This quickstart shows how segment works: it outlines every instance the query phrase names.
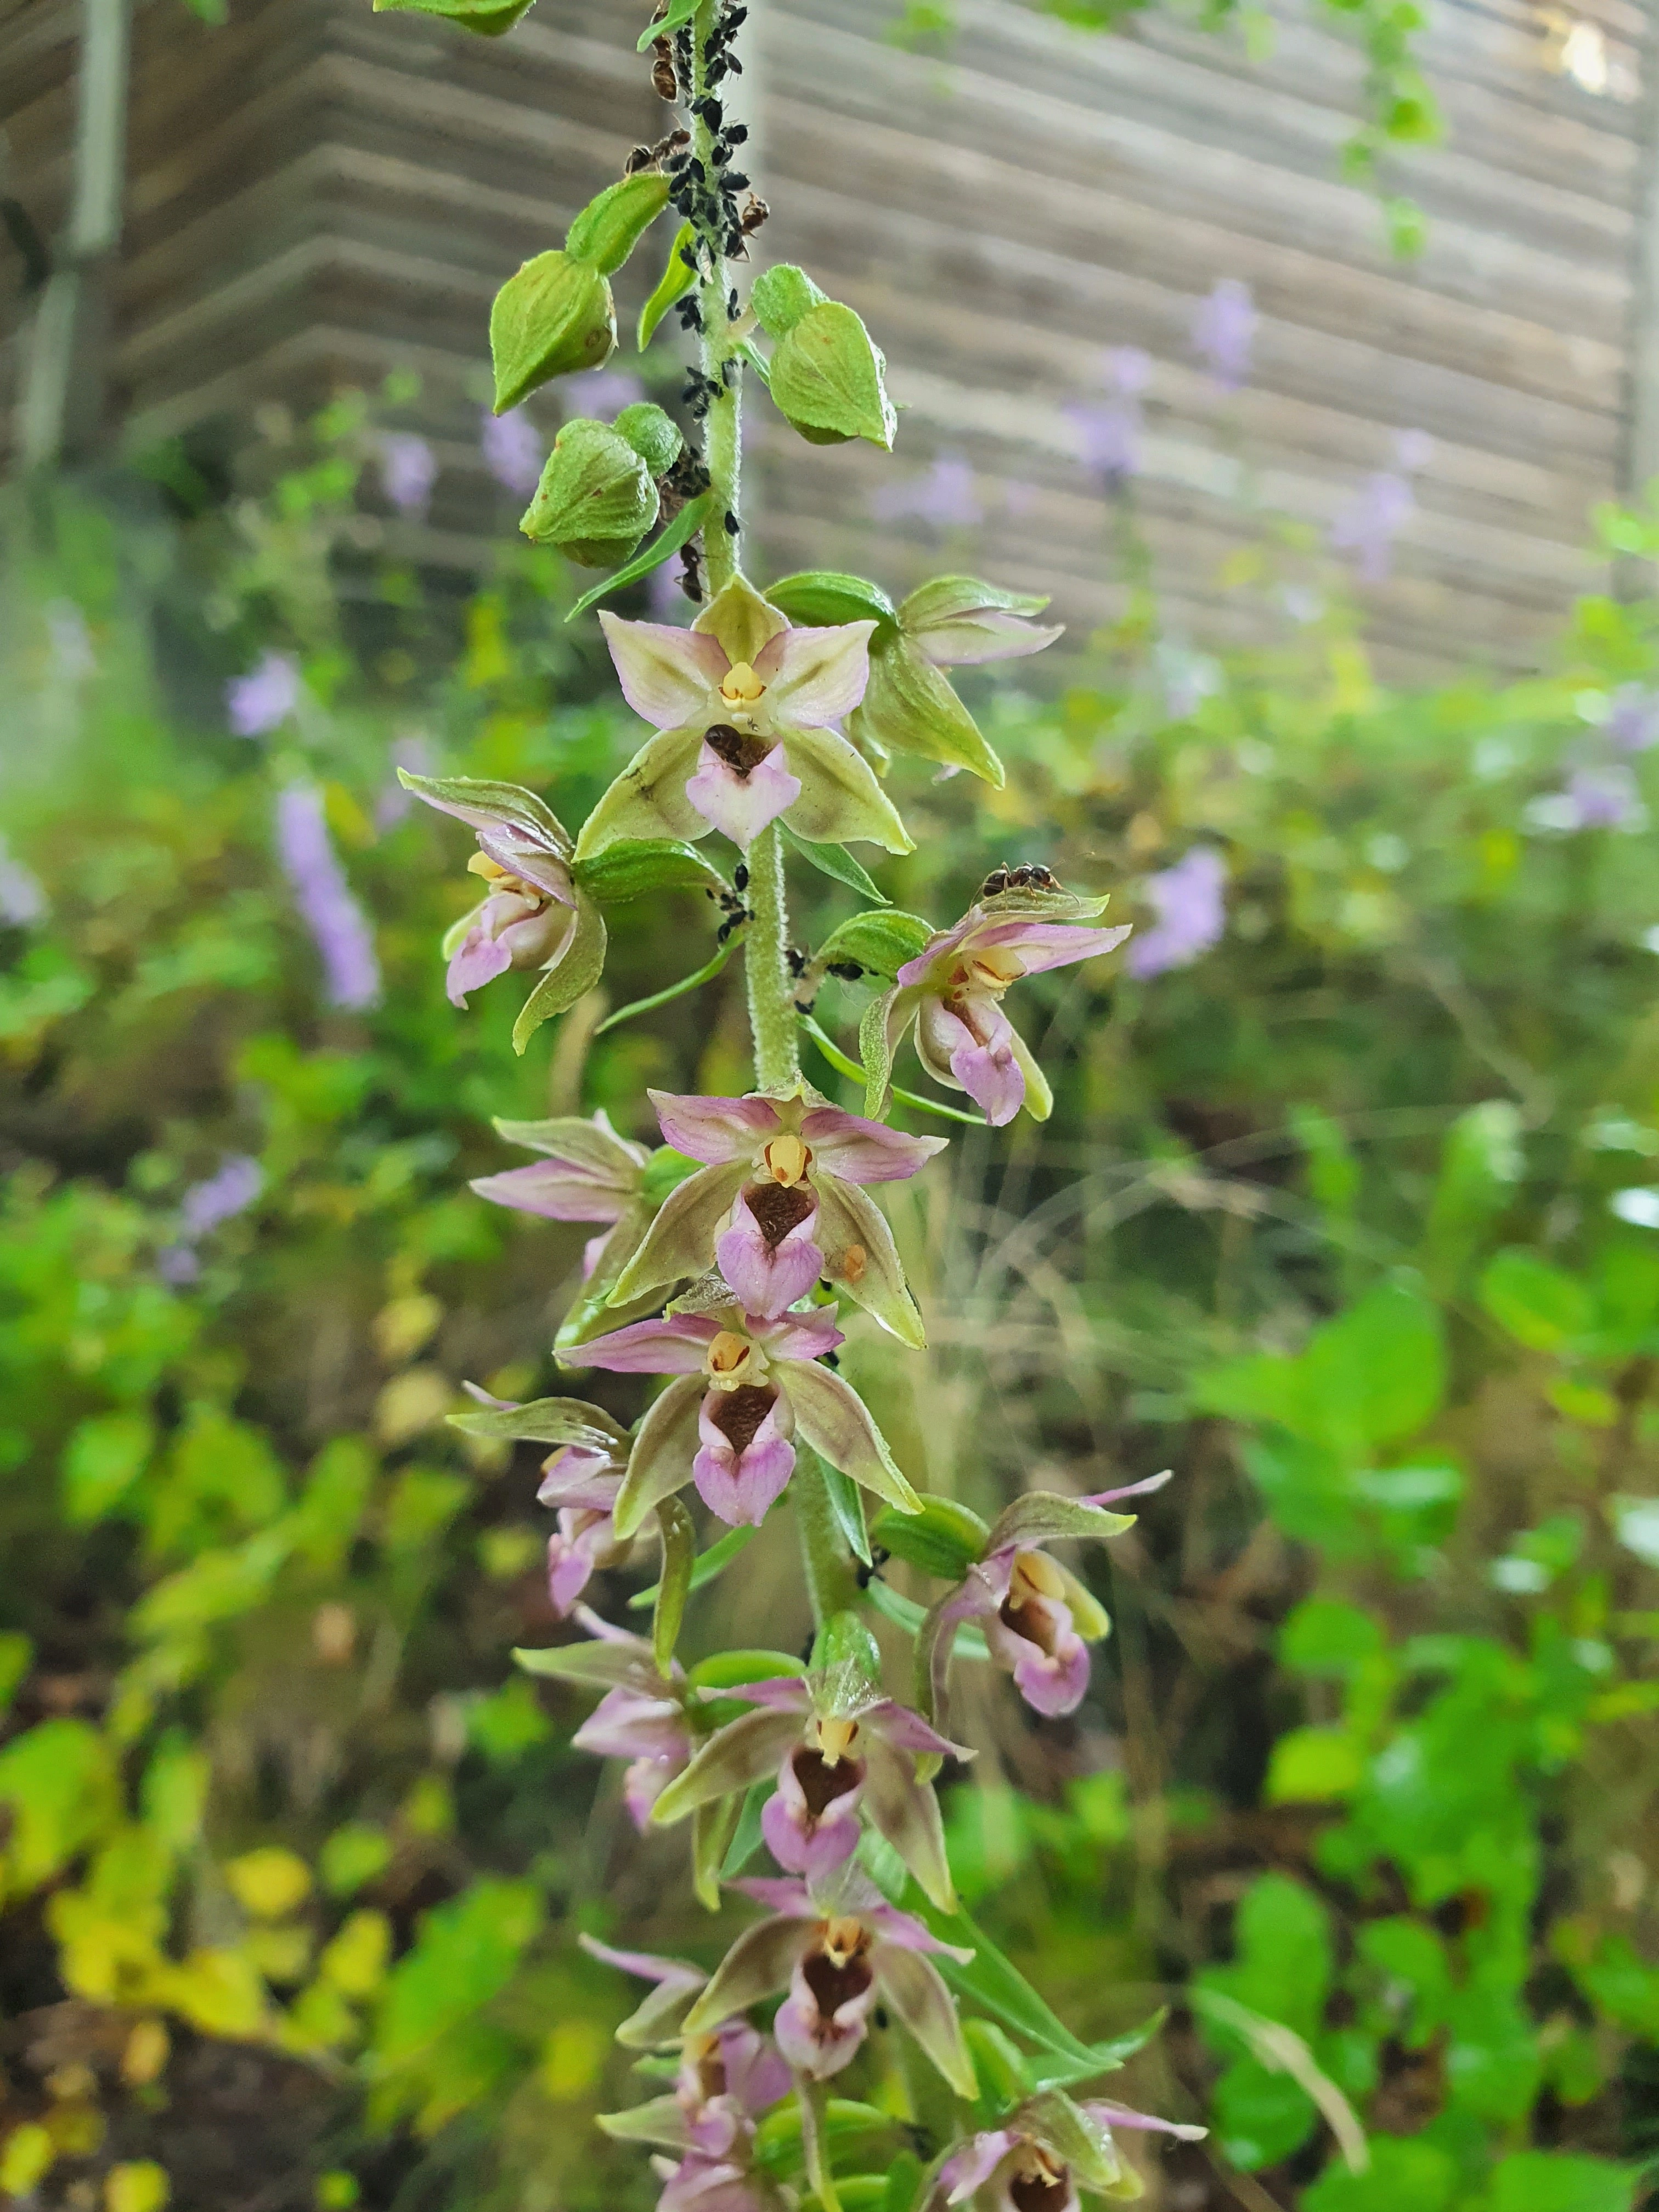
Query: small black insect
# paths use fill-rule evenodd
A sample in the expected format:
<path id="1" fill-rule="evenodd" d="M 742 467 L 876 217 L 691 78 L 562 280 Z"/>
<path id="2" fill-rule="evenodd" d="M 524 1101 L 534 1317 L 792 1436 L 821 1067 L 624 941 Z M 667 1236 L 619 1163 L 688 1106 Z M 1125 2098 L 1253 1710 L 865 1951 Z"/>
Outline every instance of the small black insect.
<path id="1" fill-rule="evenodd" d="M 653 41 L 651 51 L 653 58 L 651 76 L 653 89 L 663 100 L 672 103 L 678 100 L 679 88 L 672 40 L 667 37 L 660 35 Z"/>
<path id="2" fill-rule="evenodd" d="M 681 551 L 680 589 L 686 598 L 695 603 L 700 603 L 704 598 L 700 554 L 695 544 L 688 544 Z"/>
<path id="3" fill-rule="evenodd" d="M 862 979 L 865 970 L 861 963 L 853 960 L 842 960 L 829 963 L 826 972 L 840 980 L 849 982 L 856 982 Z"/>

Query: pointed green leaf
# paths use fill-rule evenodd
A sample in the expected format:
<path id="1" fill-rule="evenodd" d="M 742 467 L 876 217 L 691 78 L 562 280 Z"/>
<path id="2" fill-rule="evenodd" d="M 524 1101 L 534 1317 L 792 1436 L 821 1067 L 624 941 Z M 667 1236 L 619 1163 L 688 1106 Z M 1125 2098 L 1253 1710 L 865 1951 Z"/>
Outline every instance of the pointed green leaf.
<path id="1" fill-rule="evenodd" d="M 594 1036 L 599 1036 L 628 1020 L 653 1011 L 713 980 L 724 968 L 740 940 L 736 934 L 700 969 L 664 989 L 617 1010 L 595 1028 Z"/>
<path id="2" fill-rule="evenodd" d="M 702 526 L 714 507 L 713 493 L 705 493 L 684 504 L 677 516 L 663 528 L 647 548 L 578 599 L 564 617 L 568 624 L 612 592 L 644 578 L 686 544 Z"/>
<path id="3" fill-rule="evenodd" d="M 758 1532 L 753 1525 L 733 1528 L 700 1554 L 692 1565 L 687 1588 L 688 1596 L 714 1578 L 752 1540 Z M 650 1610 L 656 1603 L 662 1585 L 660 1582 L 632 1595 L 628 1601 L 630 1610 Z"/>
<path id="4" fill-rule="evenodd" d="M 520 1440 L 553 1444 L 583 1444 L 595 1448 L 627 1447 L 628 1431 L 602 1408 L 574 1398 L 549 1397 L 504 1409 L 480 1407 L 447 1416 L 447 1424 L 469 1435 L 494 1439 Z"/>
<path id="5" fill-rule="evenodd" d="M 690 1590 L 696 1545 L 696 1531 L 690 1513 L 676 1496 L 660 1500 L 656 1510 L 662 1538 L 664 1563 L 653 1620 L 653 1650 L 658 1669 L 666 1678 L 669 1674 Z"/>
<path id="6" fill-rule="evenodd" d="M 683 249 L 696 247 L 693 226 L 687 221 L 680 225 L 671 244 L 663 274 L 641 309 L 637 327 L 637 350 L 645 352 L 666 313 L 698 282 L 696 268 L 685 259 Z"/>
<path id="7" fill-rule="evenodd" d="M 787 844 L 800 854 L 815 869 L 884 908 L 889 903 L 883 893 L 844 845 L 817 843 L 796 835 L 785 823 L 780 824 Z"/>
<path id="8" fill-rule="evenodd" d="M 639 37 L 635 50 L 641 54 L 648 51 L 659 36 L 670 36 L 682 26 L 691 21 L 696 14 L 700 0 L 668 0 L 668 5 L 661 15 L 654 18 Z"/>

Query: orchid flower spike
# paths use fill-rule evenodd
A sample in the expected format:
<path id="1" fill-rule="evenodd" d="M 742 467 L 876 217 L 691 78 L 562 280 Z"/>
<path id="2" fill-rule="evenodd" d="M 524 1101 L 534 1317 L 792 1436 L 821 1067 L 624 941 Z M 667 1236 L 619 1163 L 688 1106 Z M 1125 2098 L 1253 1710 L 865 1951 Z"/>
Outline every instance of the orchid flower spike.
<path id="1" fill-rule="evenodd" d="M 949 2157 L 939 2170 L 928 2212 L 941 2212 L 976 2197 L 999 2212 L 1079 2212 L 1078 2188 L 1110 2198 L 1134 2198 L 1144 2193 L 1141 2178 L 1121 2158 L 1110 2136 L 1113 2126 L 1165 2133 L 1188 2142 L 1203 2139 L 1206 2128 L 1168 2122 L 1103 2100 L 1075 2102 L 1062 2092 L 1050 2090 L 1026 2100 L 995 2128 L 980 2132 Z"/>
<path id="2" fill-rule="evenodd" d="M 866 2037 L 870 2014 L 878 2002 L 887 2004 L 957 2094 L 972 2099 L 976 2083 L 953 2000 L 929 1954 L 967 1963 L 974 1954 L 936 1939 L 919 1920 L 887 1903 L 855 1864 L 849 1864 L 820 1884 L 793 1879 L 743 1879 L 732 1886 L 770 1907 L 772 1915 L 741 1935 L 686 2017 L 688 2033 L 711 2027 L 781 1989 L 788 1993 L 773 2023 L 779 2047 L 795 2069 L 811 2079 L 828 2079 L 848 2064 Z"/>
<path id="3" fill-rule="evenodd" d="M 787 1872 L 818 1881 L 850 1858 L 860 1840 L 861 1811 L 901 1855 L 934 1904 L 951 1911 L 955 1902 L 939 1808 L 933 1789 L 918 1777 L 917 1760 L 969 1759 L 975 1753 L 946 1740 L 919 1716 L 884 1696 L 879 1686 L 879 1656 L 866 1630 L 849 1614 L 831 1624 L 843 1648 L 854 1636 L 866 1646 L 803 1677 L 787 1675 L 750 1682 L 727 1693 L 757 1708 L 713 1735 L 657 1802 L 653 1818 L 660 1825 L 676 1821 L 702 1806 L 775 1776 L 778 1788 L 762 1809 L 763 1836 L 775 1861 Z"/>
<path id="4" fill-rule="evenodd" d="M 739 576 L 722 590 L 688 629 L 599 615 L 629 705 L 657 731 L 600 799 L 582 830 L 575 852 L 583 860 L 623 839 L 697 839 L 717 829 L 744 848 L 775 818 L 810 842 L 867 840 L 896 854 L 912 850 L 912 842 L 865 761 L 834 726 L 862 698 L 868 677 L 869 621 L 820 628 L 796 628 Z"/>
<path id="5" fill-rule="evenodd" d="M 672 1194 L 611 1293 L 617 1304 L 705 1270 L 713 1257 L 738 1301 L 751 1314 L 779 1318 L 823 1279 L 847 1292 L 902 1341 L 920 1349 L 926 1337 L 889 1228 L 864 1186 L 910 1177 L 945 1146 L 946 1139 L 908 1135 L 833 1107 L 804 1085 L 792 1096 L 751 1094 L 740 1100 L 649 1092 L 668 1145 L 705 1164 Z"/>
<path id="6" fill-rule="evenodd" d="M 980 1558 L 929 1613 L 917 1638 L 917 1671 L 935 1722 L 945 1727 L 948 1671 L 957 1626 L 971 1621 L 981 1628 L 993 1662 L 1009 1673 L 1027 1704 L 1048 1717 L 1074 1711 L 1087 1692 L 1090 1670 L 1088 1644 L 1108 1633 L 1110 1620 L 1079 1579 L 1048 1556 L 1044 1545 L 1066 1539 L 1107 1540 L 1133 1527 L 1135 1516 L 1104 1510 L 1121 1498 L 1157 1492 L 1171 1478 L 1167 1471 L 1133 1485 L 1079 1498 L 1032 1492 L 1012 1504 L 993 1524 Z"/>
<path id="7" fill-rule="evenodd" d="M 903 1512 L 914 1512 L 921 1503 L 860 1398 L 836 1372 L 819 1363 L 845 1340 L 829 1312 L 789 1313 L 773 1320 L 743 1312 L 717 1283 L 714 1311 L 672 1313 L 661 1319 L 636 1322 L 562 1355 L 572 1364 L 677 1376 L 649 1408 L 637 1431 L 627 1475 L 614 1506 L 617 1537 L 630 1536 L 653 1507 L 693 1480 L 709 1510 L 729 1523 L 758 1525 L 788 1481 L 797 1456 L 792 1438 L 796 1432 L 829 1463 Z"/>
<path id="8" fill-rule="evenodd" d="M 916 1049 L 925 1068 L 939 1084 L 968 1092 L 995 1127 L 1009 1122 L 1023 1105 L 1034 1119 L 1045 1120 L 1052 1108 L 1052 1093 L 1029 1049 L 1004 1014 L 1000 1002 L 1011 984 L 1028 975 L 1098 956 L 1121 943 L 1130 931 L 1079 926 L 1103 911 L 1105 899 L 1078 899 L 1060 891 L 1021 888 L 983 893 L 954 928 L 935 934 L 920 953 L 898 969 L 894 987 L 866 1018 L 866 1034 L 881 1057 L 872 1067 L 866 1042 L 867 1109 L 877 1111 L 884 1095 L 893 1055 L 907 1026 L 913 1026 Z"/>
<path id="9" fill-rule="evenodd" d="M 514 1048 L 520 1052 L 540 1022 L 565 1010 L 597 982 L 606 957 L 606 930 L 598 904 L 577 885 L 571 873 L 572 842 L 563 826 L 536 795 L 514 785 L 464 778 L 428 778 L 398 768 L 401 784 L 429 805 L 468 823 L 477 832 L 479 848 L 468 867 L 486 884 L 485 899 L 453 926 L 443 940 L 448 995 L 454 1005 L 465 1006 L 468 994 L 511 969 L 541 971 L 543 977 L 522 1010 L 514 1032 Z"/>

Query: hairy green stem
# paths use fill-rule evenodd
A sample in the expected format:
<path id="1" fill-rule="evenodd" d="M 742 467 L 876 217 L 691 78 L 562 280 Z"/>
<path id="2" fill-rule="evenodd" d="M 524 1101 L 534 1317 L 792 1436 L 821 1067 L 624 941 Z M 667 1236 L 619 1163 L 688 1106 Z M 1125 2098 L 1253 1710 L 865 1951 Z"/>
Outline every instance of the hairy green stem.
<path id="1" fill-rule="evenodd" d="M 727 310 L 731 278 L 720 230 L 699 220 L 701 373 L 719 394 L 710 400 L 703 424 L 703 453 L 715 496 L 715 509 L 702 533 L 708 588 L 712 595 L 731 581 L 739 565 L 737 526 L 740 520 L 740 437 L 741 370 Z M 693 99 L 700 104 L 708 94 L 705 49 L 720 15 L 720 0 L 703 0 L 692 22 L 694 55 Z M 692 114 L 692 155 L 702 166 L 707 179 L 714 179 L 714 134 L 703 116 Z"/>
<path id="2" fill-rule="evenodd" d="M 757 836 L 747 854 L 749 877 L 747 896 L 752 916 L 745 932 L 744 956 L 757 1084 L 763 1091 L 791 1084 L 799 1074 L 797 1019 L 787 955 L 787 920 L 781 832 L 775 822 Z"/>

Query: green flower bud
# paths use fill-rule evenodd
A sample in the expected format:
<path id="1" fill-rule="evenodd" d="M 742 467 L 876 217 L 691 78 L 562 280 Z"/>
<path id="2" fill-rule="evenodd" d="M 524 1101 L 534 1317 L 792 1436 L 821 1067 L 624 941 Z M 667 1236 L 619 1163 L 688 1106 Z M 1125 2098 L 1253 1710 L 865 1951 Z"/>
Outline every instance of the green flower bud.
<path id="1" fill-rule="evenodd" d="M 574 219 L 568 230 L 565 250 L 571 258 L 608 276 L 622 268 L 646 230 L 668 204 L 669 179 L 659 171 L 646 169 L 624 178 L 599 193 Z"/>
<path id="2" fill-rule="evenodd" d="M 681 453 L 684 441 L 678 429 L 661 409 L 651 402 L 637 402 L 624 408 L 617 415 L 612 428 L 645 463 L 653 479 L 659 478 L 672 467 Z"/>
<path id="3" fill-rule="evenodd" d="M 607 567 L 625 560 L 658 518 L 659 499 L 647 462 L 616 429 L 584 418 L 571 422 L 560 430 L 535 495 L 520 525 L 524 533 L 538 544 L 551 544 L 582 566 Z"/>
<path id="4" fill-rule="evenodd" d="M 890 451 L 897 418 L 884 386 L 884 359 L 855 312 L 842 304 L 824 300 L 810 307 L 779 340 L 770 362 L 770 393 L 775 403 L 796 430 L 811 443 L 828 444 L 861 437 Z"/>
<path id="5" fill-rule="evenodd" d="M 496 295 L 490 315 L 490 343 L 495 374 L 495 412 L 504 413 L 554 376 L 598 368 L 608 358 L 617 343 L 614 302 L 605 276 L 559 251 L 548 251 L 525 263 Z"/>
<path id="6" fill-rule="evenodd" d="M 499 38 L 513 27 L 528 11 L 534 0 L 374 0 L 374 12 L 405 9 L 445 17 L 477 33 Z"/>
<path id="7" fill-rule="evenodd" d="M 768 335 L 777 340 L 795 326 L 811 307 L 827 303 L 827 296 L 799 266 L 785 264 L 769 268 L 754 282 L 750 301 L 757 320 Z"/>

